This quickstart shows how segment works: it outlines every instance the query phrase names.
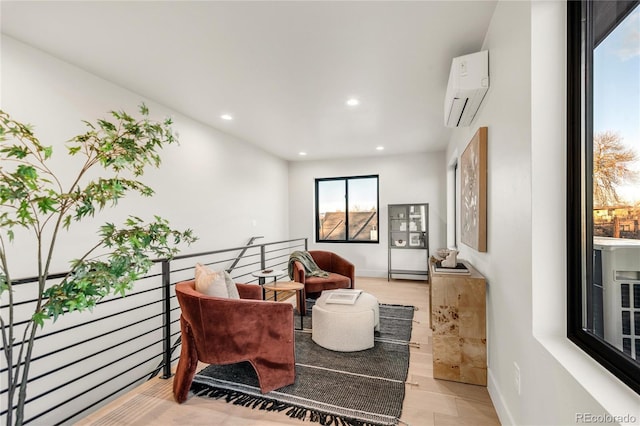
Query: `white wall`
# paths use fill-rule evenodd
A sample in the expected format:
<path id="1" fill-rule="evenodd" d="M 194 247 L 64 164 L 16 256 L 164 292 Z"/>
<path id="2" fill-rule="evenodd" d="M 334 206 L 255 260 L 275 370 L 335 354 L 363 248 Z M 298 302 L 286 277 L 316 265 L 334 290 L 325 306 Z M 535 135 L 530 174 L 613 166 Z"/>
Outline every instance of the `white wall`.
<path id="1" fill-rule="evenodd" d="M 522 363 L 524 347 L 515 343 L 531 332 L 526 327 L 531 323 L 530 312 L 531 264 L 530 127 L 530 99 L 529 4 L 524 2 L 500 2 L 496 8 L 482 49 L 489 49 L 490 73 L 490 88 L 472 125 L 466 128 L 456 129 L 449 144 L 448 152 L 463 152 L 467 144 L 480 126 L 488 126 L 487 227 L 487 253 L 480 253 L 459 242 L 457 244 L 461 257 L 470 261 L 487 279 L 487 329 L 490 390 L 498 390 L 510 410 L 516 423 L 521 423 L 517 412 L 518 398 L 512 392 L 513 362 Z M 528 373 L 527 365 L 520 365 L 523 375 Z"/>
<path id="2" fill-rule="evenodd" d="M 489 50 L 491 87 L 471 127 L 456 130 L 449 143 L 446 159 L 450 159 L 455 151 L 461 153 L 478 126 L 488 126 L 488 252 L 480 253 L 458 242 L 462 257 L 471 261 L 488 279 L 487 312 L 489 375 L 489 390 L 503 424 L 557 425 L 576 424 L 576 413 L 623 415 L 629 413 L 639 416 L 640 398 L 565 339 L 566 312 L 565 236 L 565 111 L 564 96 L 565 64 L 565 2 L 518 2 L 500 1 L 497 6 L 482 48 Z M 521 376 L 520 394 L 516 391 L 514 362 L 518 364 Z"/>
<path id="3" fill-rule="evenodd" d="M 333 251 L 344 256 L 356 265 L 356 275 L 372 277 L 387 277 L 388 230 L 387 204 L 416 203 L 429 203 L 429 243 L 432 250 L 445 246 L 446 238 L 446 208 L 444 151 L 411 155 L 372 157 L 334 161 L 308 161 L 289 163 L 289 198 L 290 236 L 309 237 L 309 248 Z M 379 240 L 379 244 L 315 243 L 314 221 L 315 209 L 315 179 L 320 178 L 369 175 L 379 175 Z"/>
<path id="4" fill-rule="evenodd" d="M 153 198 L 143 198 L 133 194 L 122 200 L 116 209 L 97 214 L 95 219 L 72 225 L 70 232 L 61 232 L 51 271 L 58 272 L 68 270 L 70 260 L 80 257 L 85 249 L 95 244 L 98 227 L 106 221 L 119 223 L 130 213 L 152 221 L 154 213 L 164 217 L 177 229 L 192 228 L 200 240 L 184 250 L 185 254 L 244 245 L 251 236 L 260 235 L 266 237 L 258 242 L 280 241 L 288 238 L 288 166 L 286 162 L 213 128 L 204 125 L 156 103 L 7 37 L 3 36 L 1 56 L 1 92 L 0 107 L 18 121 L 30 123 L 43 144 L 55 146 L 51 166 L 69 186 L 79 162 L 66 156 L 65 141 L 85 131 L 82 120 L 94 121 L 112 110 L 123 110 L 135 114 L 140 103 L 145 101 L 155 119 L 173 118 L 181 145 L 166 148 L 162 153 L 163 163 L 160 169 L 150 171 L 140 179 L 157 191 Z M 157 364 L 157 360 L 146 361 L 162 351 L 160 343 L 161 332 L 141 334 L 162 327 L 159 304 L 152 304 L 127 316 L 130 323 L 145 319 L 144 323 L 56 354 L 31 365 L 31 377 L 65 366 L 31 384 L 28 390 L 30 398 L 39 394 L 38 389 L 51 389 L 82 374 L 90 374 L 57 392 L 53 392 L 27 406 L 26 418 L 56 406 L 73 394 L 79 398 L 38 419 L 39 424 L 53 424 L 83 409 L 105 395 L 141 377 L 142 381 Z M 153 291 L 99 306 L 91 312 L 75 313 L 45 324 L 45 333 L 82 322 L 106 317 L 114 311 L 145 306 L 159 296 L 159 278 L 136 282 L 136 289 Z M 35 356 L 75 343 L 121 326 L 122 317 L 112 317 L 95 325 L 76 328 L 73 332 L 46 338 L 35 347 Z M 25 232 L 17 232 L 15 242 L 7 246 L 12 278 L 19 278 L 37 275 L 35 244 L 28 242 Z M 28 299 L 33 286 L 22 286 L 15 292 L 18 300 Z M 24 307 L 17 312 L 17 319 L 24 319 L 32 314 Z M 89 373 L 99 366 L 108 364 L 112 370 Z M 113 361 L 129 353 L 133 356 L 119 361 Z M 128 371 L 110 378 L 114 371 Z M 188 268 L 193 264 L 184 261 L 181 266 Z M 4 408 L 6 397 L 4 393 L 0 398 Z M 79 363 L 67 366 L 69 362 L 81 359 Z M 114 379 L 99 387 L 99 382 Z M 0 363 L 4 367 L 6 362 L 3 356 Z M 160 273 L 156 266 L 152 273 Z"/>
<path id="5" fill-rule="evenodd" d="M 53 164 L 69 185 L 77 160 L 67 158 L 64 142 L 85 130 L 82 120 L 94 121 L 113 109 L 135 113 L 143 100 L 150 109 L 152 117 L 161 120 L 168 116 L 173 118 L 180 145 L 167 147 L 162 154 L 163 163 L 160 169 L 150 170 L 141 180 L 157 191 L 153 198 L 143 198 L 134 194 L 123 200 L 115 211 L 97 215 L 96 220 L 73 226 L 70 233 L 63 232 L 53 270 L 62 271 L 68 268 L 68 260 L 79 255 L 77 246 L 91 246 L 98 226 L 106 220 L 119 221 L 131 213 L 151 219 L 153 214 L 163 216 L 177 229 L 192 228 L 200 239 L 197 243 L 184 249 L 185 253 L 244 245 L 250 236 L 261 235 L 266 238 L 260 242 L 275 241 L 288 238 L 288 222 L 287 163 L 227 134 L 193 120 L 154 102 L 27 46 L 11 38 L 2 36 L 2 80 L 1 107 L 16 120 L 33 124 L 36 134 L 44 144 L 54 146 Z M 24 256 L 25 251 L 31 253 L 33 248 L 17 238 L 10 251 L 21 254 L 12 258 L 14 277 L 33 275 L 35 271 L 31 256 Z"/>
<path id="6" fill-rule="evenodd" d="M 532 342 L 529 362 L 533 365 L 542 362 L 542 367 L 550 373 L 543 375 L 532 373 L 529 378 L 531 392 L 540 393 L 539 399 L 546 409 L 540 412 L 533 406 L 526 406 L 524 417 L 548 422 L 576 422 L 576 413 L 606 414 L 628 418 L 622 424 L 640 424 L 640 397 L 566 338 L 566 242 L 565 238 L 566 196 L 566 9 L 564 2 L 533 2 L 531 7 L 532 107 L 532 139 L 531 143 L 532 161 L 532 334 L 536 340 Z M 553 379 L 563 391 L 549 394 L 546 384 Z"/>

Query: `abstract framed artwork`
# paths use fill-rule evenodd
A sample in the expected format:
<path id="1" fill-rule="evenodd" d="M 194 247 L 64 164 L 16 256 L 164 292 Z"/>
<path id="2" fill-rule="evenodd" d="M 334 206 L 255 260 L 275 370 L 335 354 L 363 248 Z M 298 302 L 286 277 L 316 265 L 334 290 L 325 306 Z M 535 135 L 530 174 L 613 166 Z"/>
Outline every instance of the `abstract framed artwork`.
<path id="1" fill-rule="evenodd" d="M 487 139 L 488 127 L 480 127 L 465 149 L 461 157 L 461 242 L 480 252 L 487 252 L 487 246 Z"/>

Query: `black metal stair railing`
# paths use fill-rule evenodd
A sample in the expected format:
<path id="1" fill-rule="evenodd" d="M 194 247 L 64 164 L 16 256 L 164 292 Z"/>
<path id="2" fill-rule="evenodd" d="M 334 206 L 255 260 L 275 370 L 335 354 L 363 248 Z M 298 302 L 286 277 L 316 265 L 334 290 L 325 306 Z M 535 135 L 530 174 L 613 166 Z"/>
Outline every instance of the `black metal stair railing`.
<path id="1" fill-rule="evenodd" d="M 230 266 L 226 268 L 227 272 L 231 273 L 245 254 L 249 247 L 249 246 L 253 245 L 254 241 L 257 239 L 264 238 L 263 236 L 252 236 L 248 242 L 245 247 L 243 247 L 241 251 Z"/>
<path id="2" fill-rule="evenodd" d="M 178 282 L 193 278 L 193 267 L 196 262 L 208 265 L 213 268 L 231 270 L 231 276 L 238 282 L 255 283 L 259 280 L 251 274 L 266 268 L 286 269 L 291 251 L 308 249 L 307 238 L 302 238 L 259 244 L 254 244 L 255 239 L 263 237 L 254 237 L 244 246 L 177 256 L 171 259 L 158 259 L 151 272 L 136 283 L 133 291 L 124 298 L 114 296 L 101 301 L 92 312 L 75 313 L 59 317 L 57 322 L 47 324 L 38 332 L 36 350 L 32 361 L 24 423 L 49 424 L 53 425 L 72 424 L 107 402 L 162 372 L 161 378 L 169 378 L 172 374 L 172 366 L 178 358 L 175 353 L 180 344 L 179 315 L 180 311 L 172 287 Z M 27 323 L 35 297 L 33 287 L 36 277 L 17 280 L 14 288 L 19 328 Z M 0 423 L 6 423 L 8 386 L 4 377 L 0 382 Z M 2 358 L 0 377 L 7 374 L 6 360 Z M 66 274 L 56 274 L 48 277 L 53 282 Z M 0 303 L 0 313 L 9 306 Z"/>

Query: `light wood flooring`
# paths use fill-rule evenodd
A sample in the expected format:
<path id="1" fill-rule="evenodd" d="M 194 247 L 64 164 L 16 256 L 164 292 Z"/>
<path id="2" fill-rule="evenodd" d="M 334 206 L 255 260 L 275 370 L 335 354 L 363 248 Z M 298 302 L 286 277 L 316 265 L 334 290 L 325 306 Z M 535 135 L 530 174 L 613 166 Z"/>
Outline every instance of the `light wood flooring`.
<path id="1" fill-rule="evenodd" d="M 470 385 L 434 379 L 432 372 L 431 333 L 428 315 L 428 284 L 420 281 L 392 280 L 358 277 L 356 281 L 357 287 L 375 295 L 381 303 L 413 305 L 418 308 L 414 317 L 419 323 L 414 323 L 411 341 L 421 343 L 419 348 L 411 347 L 410 362 L 401 421 L 412 426 L 479 425 L 500 425 L 499 421 L 486 388 L 481 386 Z M 174 402 L 172 394 L 172 380 L 156 378 L 149 381 L 82 420 L 78 425 L 210 425 L 231 426 L 318 425 L 314 423 L 291 419 L 282 413 L 272 413 L 228 404 L 223 401 L 192 397 L 180 405 Z M 290 298 L 292 304 L 296 298 Z"/>

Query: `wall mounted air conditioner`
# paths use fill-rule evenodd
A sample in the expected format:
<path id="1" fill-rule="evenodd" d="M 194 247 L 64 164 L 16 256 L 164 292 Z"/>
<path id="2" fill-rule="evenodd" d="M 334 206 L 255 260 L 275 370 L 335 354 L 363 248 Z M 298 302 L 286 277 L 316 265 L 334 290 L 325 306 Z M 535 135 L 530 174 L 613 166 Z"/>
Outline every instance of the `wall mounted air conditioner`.
<path id="1" fill-rule="evenodd" d="M 444 122 L 447 127 L 467 126 L 472 122 L 489 87 L 489 73 L 488 50 L 453 58 L 444 105 Z"/>

